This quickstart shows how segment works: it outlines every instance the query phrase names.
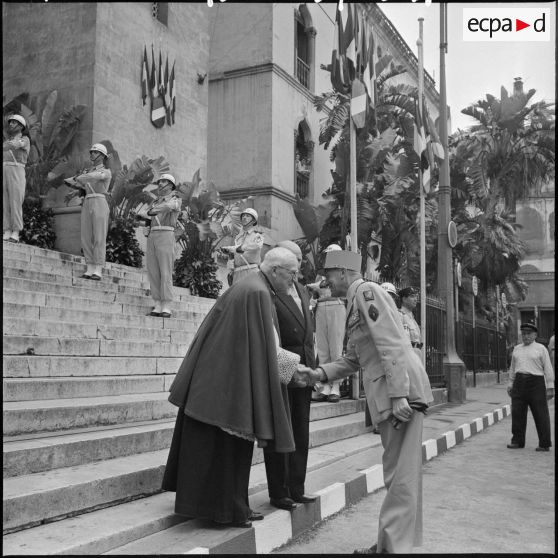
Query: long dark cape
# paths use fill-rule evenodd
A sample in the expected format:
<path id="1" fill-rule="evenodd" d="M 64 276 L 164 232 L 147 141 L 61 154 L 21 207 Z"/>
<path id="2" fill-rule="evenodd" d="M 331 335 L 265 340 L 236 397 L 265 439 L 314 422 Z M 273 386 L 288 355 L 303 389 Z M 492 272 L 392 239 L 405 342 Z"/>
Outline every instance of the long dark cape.
<path id="1" fill-rule="evenodd" d="M 170 389 L 169 401 L 184 410 L 185 414 L 199 421 L 245 434 L 267 441 L 270 449 L 279 452 L 292 452 L 295 448 L 290 421 L 286 386 L 279 382 L 278 368 L 273 328 L 276 318 L 269 285 L 262 273 L 258 272 L 233 285 L 219 298 L 202 323 L 192 342 L 187 354 Z"/>

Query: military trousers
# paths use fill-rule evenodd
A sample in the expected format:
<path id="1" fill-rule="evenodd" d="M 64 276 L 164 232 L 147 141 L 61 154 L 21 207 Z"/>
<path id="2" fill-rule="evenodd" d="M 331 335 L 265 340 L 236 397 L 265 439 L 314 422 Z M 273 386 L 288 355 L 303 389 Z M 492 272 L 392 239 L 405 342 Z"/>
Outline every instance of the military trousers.
<path id="1" fill-rule="evenodd" d="M 173 284 L 174 256 L 175 238 L 174 231 L 168 230 L 152 230 L 147 238 L 146 255 L 147 270 L 150 283 L 151 296 L 156 302 L 167 303 L 171 303 L 174 297 L 172 288 Z"/>
<path id="2" fill-rule="evenodd" d="M 106 240 L 108 229 L 109 211 L 109 207 L 105 196 L 84 198 L 81 213 L 81 245 L 85 259 L 87 265 L 102 266 L 106 263 Z"/>
<path id="3" fill-rule="evenodd" d="M 414 411 L 410 422 L 400 424 L 399 428 L 395 429 L 390 420 L 384 420 L 377 425 L 380 432 L 383 448 L 384 446 L 383 463 L 384 481 L 387 491 L 379 516 L 378 549 L 393 553 L 410 553 L 413 547 L 422 545 L 422 435 L 424 414 Z"/>
<path id="4" fill-rule="evenodd" d="M 25 194 L 26 182 L 24 166 L 3 162 L 3 231 L 21 231 L 23 227 L 22 206 Z"/>

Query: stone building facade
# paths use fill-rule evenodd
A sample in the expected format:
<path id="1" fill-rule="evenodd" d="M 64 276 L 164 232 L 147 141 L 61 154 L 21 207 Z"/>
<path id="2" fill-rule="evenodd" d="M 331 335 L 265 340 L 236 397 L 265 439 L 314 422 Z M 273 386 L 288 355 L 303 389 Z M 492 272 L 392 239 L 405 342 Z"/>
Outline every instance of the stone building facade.
<path id="1" fill-rule="evenodd" d="M 198 84 L 198 73 L 204 75 L 207 71 L 209 56 L 209 11 L 206 4 L 198 3 L 103 2 L 95 3 L 18 3 L 2 2 L 3 55 L 3 96 L 4 102 L 25 91 L 34 96 L 57 90 L 59 95 L 57 107 L 61 110 L 75 104 L 85 104 L 88 108 L 76 144 L 76 151 L 85 154 L 92 143 L 105 139 L 111 140 L 123 164 L 130 164 L 135 157 L 143 155 L 154 158 L 164 154 L 179 181 L 189 180 L 198 168 L 206 171 L 208 95 L 207 81 Z M 144 48 L 147 47 L 149 64 L 151 68 L 151 46 L 153 44 L 157 66 L 159 50 L 164 61 L 175 62 L 176 86 L 176 112 L 174 125 L 155 129 L 150 119 L 150 100 L 143 106 L 141 95 L 141 72 Z"/>

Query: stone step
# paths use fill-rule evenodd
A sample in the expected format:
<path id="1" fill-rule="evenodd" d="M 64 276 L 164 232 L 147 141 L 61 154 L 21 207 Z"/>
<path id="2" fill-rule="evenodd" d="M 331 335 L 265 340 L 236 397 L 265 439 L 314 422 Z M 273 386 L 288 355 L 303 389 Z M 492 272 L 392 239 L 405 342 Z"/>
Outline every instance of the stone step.
<path id="1" fill-rule="evenodd" d="M 116 272 L 105 271 L 102 281 L 98 282 L 80 278 L 86 269 L 85 264 L 75 263 L 73 267 L 57 265 L 54 261 L 50 264 L 41 263 L 39 264 L 11 258 L 4 256 L 3 261 L 3 272 L 5 276 L 15 277 L 20 276 L 25 276 L 31 279 L 47 281 L 51 278 L 58 283 L 61 282 L 68 284 L 73 283 L 78 285 L 89 284 L 103 286 L 125 286 L 143 289 L 149 289 L 149 284 L 148 276 L 138 276 L 135 278 L 126 278 Z"/>
<path id="2" fill-rule="evenodd" d="M 140 297 L 118 293 L 112 296 L 117 300 L 105 301 L 85 296 L 78 296 L 79 292 L 73 296 L 3 288 L 3 303 L 22 304 L 44 307 L 53 307 L 80 310 L 89 310 L 120 314 L 145 315 L 153 308 L 153 302 L 150 297 Z M 205 315 L 208 310 L 207 304 L 198 302 L 175 301 L 170 304 L 173 316 L 180 318 L 188 318 L 191 312 Z"/>
<path id="3" fill-rule="evenodd" d="M 148 452 L 70 467 L 4 479 L 4 532 L 30 527 L 42 521 L 65 517 L 71 514 L 83 513 L 98 507 L 104 507 L 133 498 L 141 497 L 159 492 L 168 453 L 168 449 Z M 352 414 L 349 422 L 346 416 L 325 419 L 310 424 L 312 447 L 316 445 L 314 432 L 318 423 L 322 432 L 328 425 L 335 429 L 340 421 L 346 425 L 361 423 L 359 434 L 364 433 L 364 412 Z M 356 436 L 355 430 L 348 430 L 348 436 Z"/>
<path id="4" fill-rule="evenodd" d="M 190 311 L 182 312 L 183 318 L 178 318 L 174 315 L 170 318 L 155 317 L 148 315 L 130 315 L 109 313 L 93 310 L 86 310 L 72 309 L 13 303 L 3 302 L 3 318 L 23 318 L 33 320 L 42 320 L 84 324 L 94 324 L 100 327 L 119 326 L 135 328 L 157 328 L 187 331 L 196 331 L 206 314 Z"/>
<path id="5" fill-rule="evenodd" d="M 117 292 L 127 294 L 146 296 L 150 296 L 149 283 L 145 283 L 145 287 L 139 287 L 139 283 L 122 280 L 105 281 L 97 282 L 81 278 L 80 276 L 73 275 L 42 272 L 23 268 L 12 268 L 4 266 L 3 270 L 4 286 L 8 286 L 12 281 L 21 279 L 43 283 L 54 284 L 61 286 L 78 287 L 83 287 L 94 291 Z M 207 303 L 210 308 L 215 300 L 201 297 L 197 297 L 190 294 L 189 290 L 181 287 L 173 286 L 174 295 L 176 300 Z"/>
<path id="6" fill-rule="evenodd" d="M 152 421 L 139 423 L 75 429 L 54 433 L 43 432 L 4 437 L 4 476 L 11 476 L 34 473 L 56 468 L 66 467 L 143 452 L 154 451 L 165 447 L 169 447 L 174 426 L 174 418 L 170 420 Z M 332 435 L 338 434 L 344 438 L 362 433 L 364 426 L 362 421 L 354 422 L 354 413 L 361 413 L 364 407 L 364 400 L 348 400 L 342 404 L 317 404 L 311 406 L 311 446 L 316 446 L 331 442 Z M 254 463 L 263 461 L 263 453 L 256 448 L 254 455 Z M 167 393 L 173 377 L 164 377 L 164 392 Z M 341 417 L 334 425 L 322 421 L 336 417 Z"/>
<path id="7" fill-rule="evenodd" d="M 3 265 L 8 267 L 17 268 L 28 268 L 35 271 L 52 272 L 69 276 L 79 277 L 86 271 L 86 265 L 84 261 L 82 262 L 74 260 L 54 259 L 49 257 L 37 256 L 33 256 L 29 258 L 24 255 L 12 254 L 3 254 Z M 146 271 L 134 270 L 134 268 L 126 267 L 117 268 L 112 266 L 112 264 L 107 264 L 102 273 L 105 281 L 112 282 L 114 279 L 130 281 L 139 285 L 148 285 L 149 281 Z"/>
<path id="8" fill-rule="evenodd" d="M 90 323 L 80 323 L 28 318 L 3 317 L 3 335 L 20 335 L 48 337 L 121 340 L 148 340 L 152 342 L 181 343 L 185 344 L 189 342 L 188 334 L 195 333 L 198 327 L 193 323 L 187 323 L 185 329 L 177 329 L 149 327 L 129 327 L 117 325 L 105 325 Z"/>
<path id="9" fill-rule="evenodd" d="M 36 432 L 49 432 L 102 425 L 109 425 L 129 423 L 137 421 L 154 420 L 176 416 L 176 408 L 168 401 L 168 392 L 156 392 L 82 398 L 7 402 L 3 403 L 3 431 L 5 436 L 10 436 Z"/>
<path id="10" fill-rule="evenodd" d="M 3 355 L 27 355 L 32 350 L 35 357 L 44 356 L 62 355 L 71 356 L 124 356 L 128 355 L 158 357 L 183 357 L 187 352 L 193 333 L 177 334 L 174 342 L 127 340 L 122 341 L 102 338 L 98 339 L 70 338 L 7 335 L 3 335 Z"/>
<path id="11" fill-rule="evenodd" d="M 130 375 L 124 376 L 73 377 L 59 378 L 3 378 L 3 402 L 26 401 L 88 397 L 98 397 L 112 395 L 120 395 L 138 393 L 154 393 L 160 391 L 168 391 L 174 375 Z"/>
<path id="12" fill-rule="evenodd" d="M 41 357 L 13 355 L 15 356 L 3 356 L 3 378 L 29 378 L 62 377 L 74 376 L 79 377 L 118 376 L 134 375 L 175 374 L 183 360 L 184 354 L 180 357 L 137 357 L 133 356 L 121 357 L 87 357 L 55 356 Z"/>

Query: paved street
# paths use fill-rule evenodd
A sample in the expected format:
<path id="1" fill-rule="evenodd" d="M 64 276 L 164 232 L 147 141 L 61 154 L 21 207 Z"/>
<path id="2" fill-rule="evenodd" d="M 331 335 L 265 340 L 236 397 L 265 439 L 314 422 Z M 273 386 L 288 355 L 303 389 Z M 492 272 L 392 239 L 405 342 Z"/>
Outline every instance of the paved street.
<path id="1" fill-rule="evenodd" d="M 511 416 L 429 462 L 424 467 L 424 545 L 414 550 L 423 553 L 555 553 L 555 509 L 554 505 L 555 483 L 555 452 L 553 447 L 549 453 L 535 452 L 537 437 L 532 418 L 529 414 L 526 448 L 522 450 L 510 450 L 505 447 L 511 437 Z M 382 490 L 365 498 L 274 552 L 278 554 L 305 553 L 351 553 L 354 548 L 368 546 L 375 542 L 379 509 L 386 490 Z M 551 421 L 555 422 L 553 401 L 551 407 Z"/>

